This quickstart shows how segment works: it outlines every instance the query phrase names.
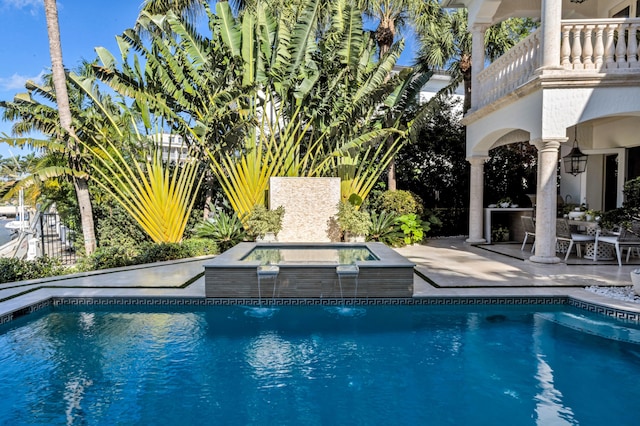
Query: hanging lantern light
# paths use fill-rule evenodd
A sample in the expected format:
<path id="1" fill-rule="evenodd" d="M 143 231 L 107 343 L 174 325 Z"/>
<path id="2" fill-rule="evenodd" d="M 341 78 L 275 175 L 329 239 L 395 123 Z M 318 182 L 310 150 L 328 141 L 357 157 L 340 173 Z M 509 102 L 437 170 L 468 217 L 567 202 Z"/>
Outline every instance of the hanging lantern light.
<path id="1" fill-rule="evenodd" d="M 574 140 L 572 149 L 569 154 L 563 157 L 565 172 L 575 176 L 581 173 L 585 172 L 587 163 L 587 155 L 583 154 L 580 150 L 578 146 L 577 137 L 577 125 L 574 128 Z"/>

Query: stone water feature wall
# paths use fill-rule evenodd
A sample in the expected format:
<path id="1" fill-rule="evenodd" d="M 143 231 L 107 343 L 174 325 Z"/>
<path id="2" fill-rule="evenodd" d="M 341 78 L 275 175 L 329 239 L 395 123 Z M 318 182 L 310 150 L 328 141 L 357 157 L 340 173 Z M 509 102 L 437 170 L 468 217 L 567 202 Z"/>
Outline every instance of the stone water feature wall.
<path id="1" fill-rule="evenodd" d="M 277 237 L 279 242 L 340 242 L 339 228 L 335 219 L 337 212 L 337 204 L 341 201 L 340 178 L 326 177 L 313 178 L 303 177 L 270 177 L 269 205 L 272 210 L 282 205 L 285 209 L 282 229 Z"/>

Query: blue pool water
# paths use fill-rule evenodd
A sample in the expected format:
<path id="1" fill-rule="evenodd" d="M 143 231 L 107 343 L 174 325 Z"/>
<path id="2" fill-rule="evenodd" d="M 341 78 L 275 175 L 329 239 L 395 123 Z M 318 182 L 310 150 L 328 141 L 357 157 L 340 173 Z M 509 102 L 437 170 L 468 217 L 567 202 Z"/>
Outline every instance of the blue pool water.
<path id="1" fill-rule="evenodd" d="M 10 425 L 42 424 L 47 425 L 187 425 L 191 424 L 294 425 L 344 424 L 459 425 L 637 425 L 640 396 L 640 346 L 631 339 L 617 339 L 638 333 L 639 325 L 619 323 L 569 308 L 550 308 L 538 312 L 516 307 L 473 307 L 453 309 L 429 306 L 367 306 L 352 310 L 315 306 L 254 309 L 234 306 L 170 310 L 107 311 L 84 308 L 55 309 L 31 318 L 24 317 L 0 328 L 0 423 Z"/>

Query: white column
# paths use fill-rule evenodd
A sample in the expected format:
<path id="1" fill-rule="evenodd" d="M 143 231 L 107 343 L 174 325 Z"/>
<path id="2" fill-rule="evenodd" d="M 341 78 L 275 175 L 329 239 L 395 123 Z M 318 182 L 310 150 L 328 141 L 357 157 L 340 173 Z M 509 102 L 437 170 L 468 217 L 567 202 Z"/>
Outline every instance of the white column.
<path id="1" fill-rule="evenodd" d="M 555 239 L 556 231 L 557 205 L 557 176 L 558 158 L 560 143 L 567 141 L 566 137 L 561 138 L 544 139 L 533 142 L 538 151 L 538 163 L 536 209 L 536 230 L 535 255 L 528 259 L 533 262 L 550 264 L 561 262 L 556 255 L 556 243 Z"/>
<path id="2" fill-rule="evenodd" d="M 469 237 L 466 241 L 469 243 L 482 243 L 487 241 L 483 237 L 483 200 L 484 178 L 484 164 L 489 157 L 487 156 L 476 156 L 466 158 L 471 165 L 470 174 L 470 192 L 469 215 Z"/>
<path id="3" fill-rule="evenodd" d="M 562 33 L 561 24 L 562 2 L 558 0 L 542 0 L 541 18 L 542 34 L 542 68 L 558 68 L 560 65 L 560 53 Z"/>
<path id="4" fill-rule="evenodd" d="M 478 91 L 478 74 L 484 69 L 485 55 L 485 50 L 484 39 L 486 30 L 489 26 L 485 24 L 476 24 L 472 26 L 472 58 L 471 79 L 472 77 L 471 86 L 471 109 L 477 108 L 479 98 L 482 94 Z"/>

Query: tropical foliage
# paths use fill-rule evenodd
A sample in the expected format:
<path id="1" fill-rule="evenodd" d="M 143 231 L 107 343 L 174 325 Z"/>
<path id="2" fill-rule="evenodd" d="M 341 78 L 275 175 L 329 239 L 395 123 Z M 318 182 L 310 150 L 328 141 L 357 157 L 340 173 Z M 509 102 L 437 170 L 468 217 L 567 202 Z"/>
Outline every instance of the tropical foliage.
<path id="1" fill-rule="evenodd" d="M 423 69 L 446 69 L 452 74 L 452 79 L 446 91 L 451 92 L 462 83 L 464 87 L 464 100 L 463 109 L 465 113 L 471 106 L 471 93 L 472 37 L 467 27 L 468 17 L 468 12 L 466 8 L 451 10 L 440 10 L 433 7 L 427 9 L 432 13 L 424 13 L 417 20 L 417 31 L 420 36 L 420 50 L 416 64 Z M 490 27 L 486 30 L 484 40 L 486 58 L 492 62 L 528 35 L 537 25 L 532 19 L 511 18 Z"/>
<path id="2" fill-rule="evenodd" d="M 410 73 L 388 78 L 402 49 L 402 43 L 395 43 L 386 55 L 375 60 L 375 43 L 362 28 L 362 13 L 345 0 L 334 2 L 327 22 L 321 20 L 322 2 L 315 0 L 299 1 L 296 18 L 286 22 L 269 3 L 258 2 L 236 17 L 227 2 L 217 2 L 215 15 L 206 4 L 201 6 L 208 19 L 210 34 L 202 35 L 172 10 L 161 16 L 142 11 L 137 25 L 149 34 L 148 43 L 134 31 L 126 31 L 119 39 L 121 64 L 105 49 L 97 49 L 102 64 L 96 68 L 96 74 L 118 92 L 133 99 L 144 116 L 154 114 L 162 116 L 172 128 L 197 149 L 206 153 L 214 173 L 238 215 L 243 218 L 256 204 L 265 204 L 265 194 L 270 176 L 325 176 L 337 174 L 343 178 L 343 199 L 356 192 L 364 199 L 402 142 L 410 123 L 402 114 L 407 103 L 416 101 L 409 92 L 420 87 L 409 83 L 416 77 Z M 382 147 L 382 142 L 393 134 L 391 146 Z"/>
<path id="3" fill-rule="evenodd" d="M 387 211 L 395 214 L 399 216 L 407 214 L 422 214 L 423 208 L 421 201 L 418 200 L 415 195 L 408 191 L 404 190 L 397 190 L 395 191 L 384 191 L 376 197 L 375 202 L 372 207 L 380 211 Z"/>
<path id="4" fill-rule="evenodd" d="M 278 234 L 282 228 L 282 222 L 285 212 L 284 206 L 280 206 L 276 209 L 270 210 L 261 204 L 257 204 L 249 214 L 246 220 L 246 225 L 249 233 L 256 237 L 264 238 L 265 234 L 269 233 Z"/>
<path id="5" fill-rule="evenodd" d="M 337 222 L 341 230 L 350 234 L 366 236 L 370 229 L 372 224 L 370 216 L 368 212 L 359 209 L 353 204 L 347 201 L 345 201 L 338 203 Z"/>
<path id="6" fill-rule="evenodd" d="M 181 241 L 195 200 L 193 192 L 197 192 L 203 176 L 198 174 L 198 164 L 194 158 L 174 166 L 163 160 L 161 150 L 155 149 L 142 165 L 138 158 L 125 157 L 122 151 L 116 149 L 111 145 L 90 148 L 96 157 L 92 166 L 97 177 L 95 181 L 121 205 L 152 239 L 155 243 L 177 243 Z"/>
<path id="7" fill-rule="evenodd" d="M 404 234 L 404 244 L 411 244 L 420 243 L 424 239 L 425 233 L 429 231 L 430 227 L 429 222 L 424 222 L 415 214 L 405 214 L 397 218 L 397 223 L 399 224 L 400 228 Z"/>
<path id="8" fill-rule="evenodd" d="M 196 236 L 200 238 L 207 238 L 213 240 L 219 247 L 221 251 L 227 250 L 245 239 L 246 235 L 243 225 L 235 213 L 229 214 L 223 210 L 218 210 L 213 216 L 195 226 L 195 230 Z"/>
<path id="9" fill-rule="evenodd" d="M 372 211 L 370 215 L 371 219 L 371 225 L 367 234 L 367 240 L 381 242 L 390 246 L 397 246 L 402 245 L 404 238 L 404 234 L 397 225 L 398 214 L 390 213 L 383 210 L 380 212 Z"/>
<path id="10" fill-rule="evenodd" d="M 67 89 L 66 76 L 63 62 L 56 0 L 44 0 L 44 4 L 48 34 L 50 55 L 51 59 L 52 79 L 55 95 L 55 99 L 58 109 L 58 122 L 62 131 L 58 133 L 57 138 L 62 139 L 68 154 L 69 167 L 76 172 L 81 169 L 83 161 L 79 154 L 79 140 L 73 125 L 73 118 Z M 87 176 L 75 173 L 70 176 L 74 186 L 80 212 L 85 253 L 90 254 L 95 250 L 96 246 L 94 223 Z"/>

